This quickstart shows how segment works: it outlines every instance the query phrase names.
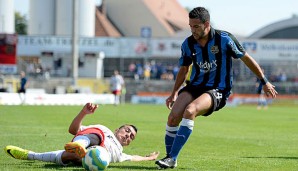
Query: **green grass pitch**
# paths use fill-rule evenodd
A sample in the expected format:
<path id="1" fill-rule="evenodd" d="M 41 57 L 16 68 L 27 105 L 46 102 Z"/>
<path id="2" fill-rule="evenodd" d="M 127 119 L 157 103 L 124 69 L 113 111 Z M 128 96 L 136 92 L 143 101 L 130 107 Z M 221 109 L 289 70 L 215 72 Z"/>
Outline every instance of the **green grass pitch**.
<path id="1" fill-rule="evenodd" d="M 270 106 L 268 110 L 256 110 L 256 106 L 226 107 L 208 117 L 198 117 L 195 122 L 194 130 L 190 138 L 180 154 L 178 161 L 178 167 L 174 170 L 213 170 L 223 171 L 244 170 L 253 170 L 257 171 L 262 170 L 275 171 L 298 170 L 298 105 L 276 105 Z M 31 170 L 35 171 L 46 170 L 72 170 L 79 171 L 85 169 L 76 166 L 62 167 L 52 163 L 47 163 L 36 161 L 17 160 L 10 157 L 4 153 L 3 148 L 7 145 L 14 145 L 37 152 L 43 152 L 63 149 L 65 143 L 71 140 L 72 136 L 68 132 L 68 127 L 72 120 L 83 106 L 0 106 L 0 132 L 1 136 L 0 146 L 2 149 L 0 155 L 0 170 L 9 170 L 13 171 L 18 170 Z M 165 126 L 169 110 L 163 105 L 137 105 L 127 104 L 116 107 L 112 105 L 104 105 L 98 108 L 95 114 L 87 116 L 83 122 L 84 125 L 100 123 L 107 126 L 113 130 L 125 123 L 135 124 L 139 130 L 135 141 L 128 147 L 123 148 L 125 153 L 132 154 L 146 155 L 153 151 L 161 151 L 159 158 L 163 158 L 165 154 L 164 143 L 164 134 Z M 153 160 L 143 162 L 134 162 L 112 163 L 107 169 L 113 171 L 140 170 L 157 170 Z"/>

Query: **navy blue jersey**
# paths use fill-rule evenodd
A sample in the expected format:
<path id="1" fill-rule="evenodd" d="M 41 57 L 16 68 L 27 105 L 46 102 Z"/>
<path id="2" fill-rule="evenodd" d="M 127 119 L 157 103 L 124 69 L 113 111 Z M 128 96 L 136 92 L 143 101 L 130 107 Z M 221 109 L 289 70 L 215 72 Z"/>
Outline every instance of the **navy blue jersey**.
<path id="1" fill-rule="evenodd" d="M 238 59 L 244 56 L 245 52 L 244 48 L 240 44 L 236 38 L 231 34 L 227 32 L 211 28 L 209 39 L 205 47 L 203 47 L 197 43 L 193 36 L 188 37 L 183 43 L 181 49 L 182 52 L 179 61 L 180 66 L 188 66 L 193 64 L 192 72 L 190 78 L 190 85 L 196 86 L 200 88 L 209 89 L 218 89 L 224 91 L 229 94 L 232 87 L 232 58 Z"/>
<path id="2" fill-rule="evenodd" d="M 258 78 L 257 77 L 257 81 L 256 81 L 258 86 L 257 87 L 257 94 L 262 94 L 262 90 L 263 84 L 262 84 L 260 79 Z"/>
<path id="3" fill-rule="evenodd" d="M 21 77 L 20 87 L 21 85 L 20 89 L 25 89 L 25 86 L 27 82 L 27 78 L 23 77 L 22 79 Z"/>

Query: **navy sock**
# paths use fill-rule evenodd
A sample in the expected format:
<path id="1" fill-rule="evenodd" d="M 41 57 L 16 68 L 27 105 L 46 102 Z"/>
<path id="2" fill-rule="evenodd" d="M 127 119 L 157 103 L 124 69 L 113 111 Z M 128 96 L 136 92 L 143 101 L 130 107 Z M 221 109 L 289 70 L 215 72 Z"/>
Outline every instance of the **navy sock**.
<path id="1" fill-rule="evenodd" d="M 174 139 L 175 139 L 176 135 L 177 132 L 179 127 L 171 127 L 167 125 L 166 128 L 165 143 L 167 156 L 171 151 L 172 147 Z"/>
<path id="2" fill-rule="evenodd" d="M 176 160 L 178 156 L 180 151 L 188 139 L 193 130 L 194 122 L 193 120 L 185 119 L 183 118 L 181 122 L 181 124 L 176 136 L 175 140 L 174 140 L 171 152 L 170 151 L 170 156 L 175 160 Z"/>

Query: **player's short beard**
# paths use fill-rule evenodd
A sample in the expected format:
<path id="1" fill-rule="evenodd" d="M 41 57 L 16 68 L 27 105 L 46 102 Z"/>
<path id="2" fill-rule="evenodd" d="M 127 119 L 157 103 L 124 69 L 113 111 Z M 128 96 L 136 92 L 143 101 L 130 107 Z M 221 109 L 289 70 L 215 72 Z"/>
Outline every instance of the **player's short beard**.
<path id="1" fill-rule="evenodd" d="M 205 37 L 205 31 L 206 27 L 204 27 L 204 28 L 200 33 L 196 34 L 196 38 L 195 36 L 196 40 L 199 40 Z"/>
<path id="2" fill-rule="evenodd" d="M 203 31 L 198 34 L 195 35 L 197 36 L 194 36 L 196 40 L 198 40 L 202 39 L 205 35 L 204 31 Z"/>
<path id="3" fill-rule="evenodd" d="M 201 33 L 200 31 L 199 38 L 197 39 L 202 39 L 205 35 L 204 31 L 202 31 Z"/>

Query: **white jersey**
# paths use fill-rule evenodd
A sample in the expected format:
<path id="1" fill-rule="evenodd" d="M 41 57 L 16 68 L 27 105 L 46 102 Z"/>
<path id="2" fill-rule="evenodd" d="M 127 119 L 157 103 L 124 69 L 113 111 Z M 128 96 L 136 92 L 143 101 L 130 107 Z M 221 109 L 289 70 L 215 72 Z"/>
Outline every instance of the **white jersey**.
<path id="1" fill-rule="evenodd" d="M 110 154 L 110 162 L 117 162 L 130 161 L 132 158 L 132 156 L 127 154 L 123 153 L 123 148 L 119 141 L 117 139 L 114 134 L 110 129 L 105 126 L 101 125 L 91 125 L 87 126 L 82 126 L 80 127 L 80 131 L 81 131 L 88 128 L 97 128 L 101 130 L 104 134 L 105 138 L 104 143 L 105 148 L 107 149 Z"/>
<path id="2" fill-rule="evenodd" d="M 111 85 L 111 87 L 112 91 L 119 90 L 123 89 L 122 88 L 123 83 L 124 85 L 124 80 L 122 76 L 120 75 L 114 75 L 111 79 L 110 81 Z"/>

